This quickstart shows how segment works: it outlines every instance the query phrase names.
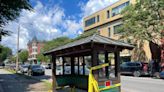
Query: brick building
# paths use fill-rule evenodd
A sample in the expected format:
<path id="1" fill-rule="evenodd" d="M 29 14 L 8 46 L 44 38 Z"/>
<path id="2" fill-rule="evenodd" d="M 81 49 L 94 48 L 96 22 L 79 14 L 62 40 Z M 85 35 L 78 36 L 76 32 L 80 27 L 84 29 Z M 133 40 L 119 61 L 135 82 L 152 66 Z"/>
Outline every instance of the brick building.
<path id="1" fill-rule="evenodd" d="M 28 56 L 29 54 L 28 60 L 33 62 L 34 61 L 37 61 L 37 55 L 41 52 L 41 48 L 43 48 L 44 44 L 44 42 L 43 41 L 39 41 L 36 37 L 35 35 L 32 40 L 28 42 L 27 47 L 28 45 Z M 33 63 L 37 63 L 35 62 Z"/>

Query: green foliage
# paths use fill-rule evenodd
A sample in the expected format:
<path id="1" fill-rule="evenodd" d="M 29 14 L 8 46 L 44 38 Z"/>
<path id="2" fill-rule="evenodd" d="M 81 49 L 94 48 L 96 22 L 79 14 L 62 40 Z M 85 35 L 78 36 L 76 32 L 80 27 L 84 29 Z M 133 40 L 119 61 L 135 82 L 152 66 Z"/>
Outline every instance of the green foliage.
<path id="1" fill-rule="evenodd" d="M 19 17 L 20 13 L 23 9 L 26 10 L 32 10 L 32 6 L 30 5 L 29 0 L 11 0 L 13 1 L 9 0 L 0 0 L 0 40 L 1 42 L 1 37 L 4 36 L 9 35 L 12 33 L 8 30 L 3 29 L 3 28 L 9 21 L 13 21 L 14 20 L 18 17 Z"/>
<path id="2" fill-rule="evenodd" d="M 156 43 L 161 40 L 160 39 L 164 37 L 164 33 L 163 35 L 162 30 L 164 30 L 164 11 L 164 0 L 138 0 L 136 4 L 132 5 L 129 6 L 124 9 L 122 13 L 123 15 L 123 25 L 121 29 L 120 29 L 122 32 L 122 38 L 126 38 L 130 36 L 137 40 L 144 40 L 151 41 L 155 43 Z"/>
<path id="3" fill-rule="evenodd" d="M 11 63 L 15 63 L 16 61 L 16 56 L 11 56 L 10 55 L 9 60 Z"/>
<path id="4" fill-rule="evenodd" d="M 4 26 L 7 22 L 8 24 L 8 21 L 12 21 L 17 18 L 20 14 L 20 13 L 22 10 L 23 9 L 28 10 L 32 10 L 32 6 L 30 5 L 29 0 L 11 0 L 13 1 L 9 0 L 0 0 L 0 16 L 1 14 L 0 19 L 0 28 L 3 24 Z"/>
<path id="5" fill-rule="evenodd" d="M 12 55 L 12 50 L 10 48 L 2 46 L 1 44 L 0 46 L 1 51 L 0 56 L 0 62 L 2 62 L 6 59 L 11 55 Z"/>
<path id="6" fill-rule="evenodd" d="M 51 59 L 47 56 L 45 56 L 41 53 L 37 55 L 37 60 L 42 62 L 46 62 L 51 61 L 48 59 Z"/>
<path id="7" fill-rule="evenodd" d="M 64 45 L 71 42 L 84 38 L 88 37 L 89 36 L 94 34 L 95 32 L 95 30 L 91 31 L 89 31 L 82 34 L 73 39 L 71 39 L 67 37 L 62 37 L 56 38 L 50 41 L 46 42 L 42 51 L 45 52 L 43 51 L 47 51 L 62 45 Z"/>
<path id="8" fill-rule="evenodd" d="M 23 63 L 27 61 L 28 57 L 28 51 L 26 50 L 24 50 L 20 52 L 19 55 L 19 60 Z"/>
<path id="9" fill-rule="evenodd" d="M 85 38 L 94 34 L 97 33 L 95 30 L 91 30 L 93 31 L 89 31 L 85 32 L 79 36 L 72 40 L 73 41 L 78 40 L 84 38 Z"/>
<path id="10" fill-rule="evenodd" d="M 163 39 L 164 35 L 162 32 L 163 29 L 164 31 L 164 0 L 137 0 L 136 4 L 132 5 L 131 5 L 127 7 L 122 11 L 123 19 L 123 25 L 120 29 L 121 32 L 122 30 L 122 35 L 121 39 L 122 38 L 128 39 L 127 38 L 132 40 L 132 42 L 136 44 L 136 48 L 134 50 L 134 55 L 132 55 L 132 59 L 142 61 L 144 61 L 148 59 L 145 57 L 145 53 L 143 49 L 143 45 L 145 41 L 152 42 L 155 44 L 157 44 L 158 47 L 160 47 L 160 44 L 159 44 L 162 37 Z M 152 55 L 153 55 L 152 49 L 150 48 Z M 155 59 L 161 58 L 159 57 L 155 57 Z M 156 53 L 154 54 L 158 54 L 160 53 Z"/>
<path id="11" fill-rule="evenodd" d="M 65 44 L 71 41 L 71 39 L 67 37 L 59 37 L 54 39 L 50 41 L 48 41 L 46 42 L 42 51 L 45 52 L 43 51 L 47 51 L 57 47 Z"/>

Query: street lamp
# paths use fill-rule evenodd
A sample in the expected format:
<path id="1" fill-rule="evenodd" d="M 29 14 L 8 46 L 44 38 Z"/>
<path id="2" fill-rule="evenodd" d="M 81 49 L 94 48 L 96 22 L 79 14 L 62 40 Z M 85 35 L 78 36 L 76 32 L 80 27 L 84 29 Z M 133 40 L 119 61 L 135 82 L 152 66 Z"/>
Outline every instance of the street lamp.
<path id="1" fill-rule="evenodd" d="M 19 60 L 19 38 L 20 28 L 20 24 L 18 27 L 17 40 L 17 54 L 16 67 L 16 72 L 18 72 L 18 68 Z"/>

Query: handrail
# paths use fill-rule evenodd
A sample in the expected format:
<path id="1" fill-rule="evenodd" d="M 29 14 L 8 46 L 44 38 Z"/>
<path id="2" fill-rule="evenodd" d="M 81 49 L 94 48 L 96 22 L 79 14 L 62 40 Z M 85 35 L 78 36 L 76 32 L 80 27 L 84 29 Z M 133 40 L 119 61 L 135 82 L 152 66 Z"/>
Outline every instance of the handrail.
<path id="1" fill-rule="evenodd" d="M 101 69 L 101 68 L 109 66 L 109 64 L 107 63 L 103 64 L 97 66 L 91 67 L 89 75 L 89 79 L 88 82 L 89 80 L 88 85 L 88 92 L 101 92 L 101 91 L 113 88 L 120 86 L 122 85 L 120 83 L 112 85 L 112 86 L 107 87 L 103 88 L 99 88 L 98 84 L 94 77 L 92 73 L 93 70 Z"/>

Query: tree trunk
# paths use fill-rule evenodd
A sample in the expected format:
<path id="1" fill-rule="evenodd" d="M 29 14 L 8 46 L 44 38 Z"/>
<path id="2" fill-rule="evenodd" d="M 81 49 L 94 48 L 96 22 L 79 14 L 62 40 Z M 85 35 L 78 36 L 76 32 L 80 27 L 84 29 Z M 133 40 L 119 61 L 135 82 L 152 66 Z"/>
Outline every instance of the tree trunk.
<path id="1" fill-rule="evenodd" d="M 149 43 L 150 49 L 152 56 L 152 60 L 156 62 L 154 64 L 155 67 L 155 71 L 158 72 L 159 70 L 159 64 L 161 60 L 161 48 L 158 44 L 154 43 L 151 41 Z"/>

